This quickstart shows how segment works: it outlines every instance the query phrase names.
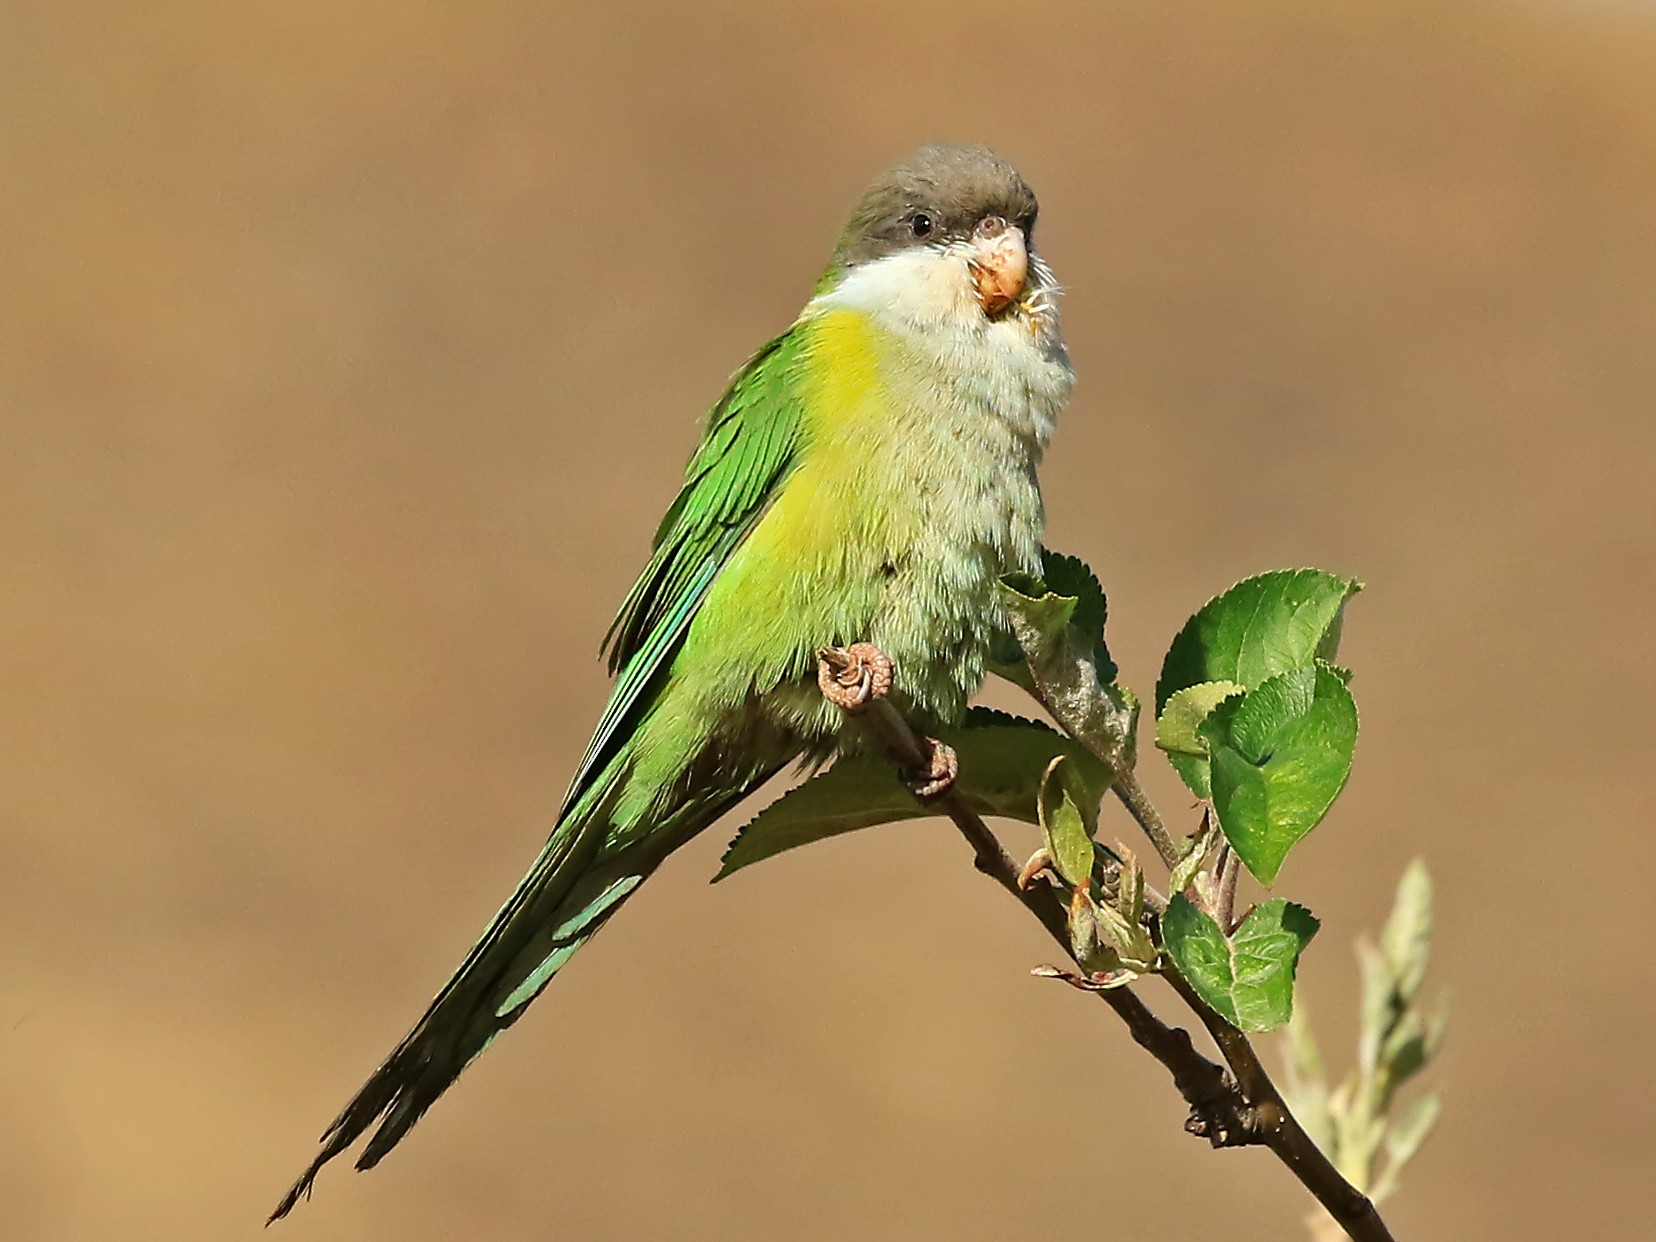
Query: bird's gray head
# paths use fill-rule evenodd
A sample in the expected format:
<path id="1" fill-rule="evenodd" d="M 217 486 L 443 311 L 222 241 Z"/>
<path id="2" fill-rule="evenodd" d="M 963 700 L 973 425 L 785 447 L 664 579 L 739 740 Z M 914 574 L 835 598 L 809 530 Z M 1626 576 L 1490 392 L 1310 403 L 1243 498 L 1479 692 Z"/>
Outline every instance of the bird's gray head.
<path id="1" fill-rule="evenodd" d="M 820 291 L 865 268 L 931 258 L 930 269 L 957 271 L 987 316 L 998 317 L 1026 300 L 1030 292 L 1050 286 L 1050 275 L 1032 255 L 1032 237 L 1038 211 L 1035 195 L 1009 162 L 981 145 L 930 145 L 883 173 L 869 186 L 849 218 Z"/>
<path id="2" fill-rule="evenodd" d="M 963 145 L 929 145 L 880 175 L 866 190 L 843 231 L 835 256 L 835 267 L 851 267 L 914 246 L 935 246 L 970 240 L 984 220 L 996 220 L 1022 230 L 1026 244 L 1031 238 L 1039 207 L 1035 195 L 1013 167 L 987 147 Z"/>

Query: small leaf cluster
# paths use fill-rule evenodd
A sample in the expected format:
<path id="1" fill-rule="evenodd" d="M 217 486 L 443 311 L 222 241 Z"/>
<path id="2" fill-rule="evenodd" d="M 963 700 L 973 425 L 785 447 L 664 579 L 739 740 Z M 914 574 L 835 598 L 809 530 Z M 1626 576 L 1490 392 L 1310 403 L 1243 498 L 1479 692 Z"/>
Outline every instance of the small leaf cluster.
<path id="1" fill-rule="evenodd" d="M 1091 988 L 1109 988 L 1123 985 L 1157 968 L 1158 951 L 1145 925 L 1145 888 L 1143 874 L 1132 851 L 1120 844 L 1112 851 L 1096 842 L 1098 798 L 1066 757 L 1056 758 L 1044 775 L 1038 798 L 1044 843 L 1026 870 L 1050 869 L 1070 891 L 1067 922 L 1072 954 L 1086 974 L 1078 981 Z"/>
<path id="2" fill-rule="evenodd" d="M 1421 990 L 1428 962 L 1432 922 L 1432 884 L 1425 863 L 1417 858 L 1407 867 L 1399 883 L 1394 905 L 1377 943 L 1365 939 L 1357 942 L 1362 985 L 1357 1064 L 1337 1086 L 1332 1086 L 1304 1011 L 1296 1013 L 1287 1030 L 1288 1072 L 1286 1096 L 1305 1129 L 1351 1184 L 1379 1204 L 1397 1190 L 1401 1172 L 1434 1128 L 1442 1108 L 1437 1093 L 1422 1094 L 1405 1108 L 1397 1109 L 1398 1092 L 1432 1062 L 1441 1047 L 1447 1027 L 1447 1005 L 1441 1000 L 1428 1012 L 1422 1005 Z"/>
<path id="3" fill-rule="evenodd" d="M 1290 849 L 1322 820 L 1350 775 L 1357 732 L 1357 710 L 1348 686 L 1350 674 L 1333 664 L 1345 603 L 1360 587 L 1356 582 L 1313 569 L 1264 574 L 1241 582 L 1203 606 L 1180 631 L 1167 652 L 1156 688 L 1157 743 L 1193 794 L 1210 800 L 1224 837 L 1249 871 L 1265 884 L 1273 884 Z"/>

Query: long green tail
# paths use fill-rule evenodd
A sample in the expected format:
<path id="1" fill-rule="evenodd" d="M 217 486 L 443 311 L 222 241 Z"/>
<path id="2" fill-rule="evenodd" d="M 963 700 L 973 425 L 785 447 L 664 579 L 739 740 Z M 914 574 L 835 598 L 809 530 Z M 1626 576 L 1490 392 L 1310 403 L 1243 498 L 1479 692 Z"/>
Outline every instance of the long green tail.
<path id="1" fill-rule="evenodd" d="M 611 797 L 591 796 L 569 809 L 526 876 L 417 1023 L 321 1136 L 321 1150 L 279 1203 L 269 1220 L 282 1218 L 309 1192 L 320 1169 L 378 1123 L 355 1167 L 362 1171 L 376 1166 L 477 1056 L 519 1017 L 568 959 L 590 938 L 665 857 L 771 774 L 765 772 L 722 794 L 691 800 L 634 842 L 618 849 L 605 845 Z"/>

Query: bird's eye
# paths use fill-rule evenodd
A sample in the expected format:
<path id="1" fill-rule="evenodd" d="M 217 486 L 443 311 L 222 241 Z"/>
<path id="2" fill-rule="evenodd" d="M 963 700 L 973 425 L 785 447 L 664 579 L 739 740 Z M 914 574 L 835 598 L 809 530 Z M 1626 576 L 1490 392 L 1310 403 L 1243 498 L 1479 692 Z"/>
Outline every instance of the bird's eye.
<path id="1" fill-rule="evenodd" d="M 922 212 L 913 214 L 910 221 L 910 227 L 914 237 L 922 239 L 930 236 L 934 229 L 934 222 L 928 214 Z"/>

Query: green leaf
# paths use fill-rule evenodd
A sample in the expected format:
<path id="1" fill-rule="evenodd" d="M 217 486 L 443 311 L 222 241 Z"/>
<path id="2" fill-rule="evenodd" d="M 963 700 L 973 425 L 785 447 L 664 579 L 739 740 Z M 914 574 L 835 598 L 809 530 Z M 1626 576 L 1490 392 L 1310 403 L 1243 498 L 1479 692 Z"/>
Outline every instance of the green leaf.
<path id="1" fill-rule="evenodd" d="M 1119 911 L 1106 903 L 1094 905 L 1099 939 L 1110 948 L 1120 965 L 1140 973 L 1155 969 L 1157 953 L 1154 943 L 1147 929 L 1140 923 L 1129 922 Z"/>
<path id="2" fill-rule="evenodd" d="M 1022 649 L 1015 635 L 1009 629 L 997 632 L 992 638 L 986 661 L 986 671 L 1002 678 L 1016 685 L 1032 697 L 1038 699 L 1039 693 Z"/>
<path id="3" fill-rule="evenodd" d="M 1382 1105 L 1389 1107 L 1392 1094 L 1426 1066 L 1430 1058 L 1425 1023 L 1418 1010 L 1412 1008 L 1405 1011 L 1391 1031 L 1381 1051 L 1382 1070 Z"/>
<path id="4" fill-rule="evenodd" d="M 1354 1102 L 1338 1116 L 1337 1127 L 1338 1168 L 1356 1188 L 1366 1188 L 1372 1183 L 1374 1162 L 1385 1134 L 1385 1118 Z"/>
<path id="5" fill-rule="evenodd" d="M 1358 1048 L 1358 1067 L 1367 1079 L 1377 1078 L 1382 1071 L 1381 1052 L 1400 1015 L 1396 992 L 1383 953 L 1364 935 L 1357 940 L 1356 949 L 1359 964 L 1360 984 Z"/>
<path id="6" fill-rule="evenodd" d="M 1031 649 L 1052 647 L 1061 641 L 1074 616 L 1078 601 L 1076 597 L 1057 594 L 1046 589 L 1045 583 L 1020 574 L 1008 576 L 1001 581 L 1005 594 L 1013 596 L 1014 628 L 1022 650 L 1027 654 Z"/>
<path id="7" fill-rule="evenodd" d="M 1087 970 L 1096 965 L 1106 969 L 1114 963 L 1102 960 L 1098 920 L 1099 907 L 1092 901 L 1087 885 L 1078 883 L 1073 890 L 1067 913 L 1067 925 L 1072 955 Z"/>
<path id="8" fill-rule="evenodd" d="M 1296 1000 L 1286 1031 L 1288 1049 L 1286 1094 L 1291 1109 L 1315 1144 L 1333 1159 L 1337 1154 L 1335 1149 L 1336 1133 L 1326 1067 L 1316 1042 L 1304 1004 Z"/>
<path id="9" fill-rule="evenodd" d="M 1399 882 L 1393 909 L 1381 933 L 1380 948 L 1401 998 L 1407 1004 L 1418 992 L 1428 965 L 1432 927 L 1432 882 L 1424 860 L 1416 858 L 1406 868 Z"/>
<path id="10" fill-rule="evenodd" d="M 1117 670 L 1101 638 L 1106 602 L 1090 571 L 1076 559 L 1045 553 L 1045 563 L 1055 579 L 1077 594 L 1059 594 L 1049 583 L 1021 575 L 1008 575 L 1000 580 L 1000 596 L 1009 624 L 1026 661 L 1023 669 L 999 672 L 1030 691 L 1065 729 L 1120 771 L 1133 766 L 1138 704 L 1128 690 L 1113 683 Z"/>
<path id="11" fill-rule="evenodd" d="M 1108 651 L 1104 637 L 1107 615 L 1107 600 L 1098 578 L 1087 564 L 1081 559 L 1042 548 L 1042 577 L 1046 591 L 1076 600 L 1070 623 L 1093 645 L 1099 680 L 1103 684 L 1113 684 L 1119 672 Z"/>
<path id="12" fill-rule="evenodd" d="M 1200 828 L 1182 843 L 1180 856 L 1172 870 L 1169 882 L 1169 893 L 1182 893 L 1193 883 L 1216 839 L 1214 825 L 1210 815 L 1205 815 Z"/>
<path id="13" fill-rule="evenodd" d="M 1211 797 L 1208 742 L 1198 734 L 1199 727 L 1219 703 L 1230 697 L 1243 694 L 1245 687 L 1233 681 L 1212 681 L 1186 687 L 1172 694 L 1162 709 L 1157 723 L 1156 745 L 1166 753 L 1170 763 L 1193 793 L 1202 798 Z"/>
<path id="14" fill-rule="evenodd" d="M 1450 1015 L 1450 995 L 1444 992 L 1438 999 L 1426 1021 L 1426 1051 L 1428 1060 L 1434 1058 L 1441 1049 L 1446 1037 Z"/>
<path id="15" fill-rule="evenodd" d="M 1442 996 L 1429 1016 L 1413 1003 L 1404 1011 L 1389 1034 L 1380 1054 L 1384 1083 L 1388 1096 L 1430 1063 L 1440 1050 L 1447 1031 L 1448 1017 L 1447 996 Z"/>
<path id="16" fill-rule="evenodd" d="M 1117 857 L 1120 861 L 1116 904 L 1105 901 L 1096 905 L 1097 924 L 1100 937 L 1113 951 L 1121 964 L 1137 972 L 1147 972 L 1156 969 L 1158 953 L 1153 939 L 1143 922 L 1144 902 L 1144 880 L 1142 871 L 1131 851 L 1118 843 Z"/>
<path id="17" fill-rule="evenodd" d="M 1165 946 L 1182 974 L 1213 1009 L 1242 1030 L 1253 1032 L 1273 1030 L 1288 1021 L 1293 1009 L 1293 985 L 1299 956 L 1319 928 L 1318 920 L 1305 908 L 1277 897 L 1256 907 L 1228 938 L 1216 921 L 1180 894 L 1172 899 L 1161 921 Z"/>
<path id="18" fill-rule="evenodd" d="M 1042 778 L 1038 798 L 1038 810 L 1047 848 L 1059 873 L 1071 886 L 1084 887 L 1091 876 L 1095 858 L 1094 839 L 1097 804 L 1090 796 L 1077 767 L 1067 756 L 1060 754 L 1052 759 Z"/>
<path id="19" fill-rule="evenodd" d="M 1417 1152 L 1434 1127 L 1441 1114 L 1441 1099 L 1435 1092 L 1421 1097 L 1391 1125 L 1386 1145 L 1389 1159 L 1400 1168 Z"/>
<path id="20" fill-rule="evenodd" d="M 1143 871 L 1138 864 L 1134 853 L 1124 844 L 1118 841 L 1115 855 L 1119 860 L 1116 905 L 1125 919 L 1131 924 L 1138 925 L 1143 917 L 1145 884 Z"/>
<path id="21" fill-rule="evenodd" d="M 1197 729 L 1217 705 L 1227 698 L 1243 694 L 1246 688 L 1237 682 L 1217 681 L 1184 688 L 1172 695 L 1165 706 L 1157 723 L 1156 743 L 1159 748 L 1172 754 L 1185 755 L 1206 759 L 1210 753 L 1207 742 L 1198 735 Z"/>
<path id="22" fill-rule="evenodd" d="M 1273 883 L 1290 848 L 1319 823 L 1349 778 L 1358 725 L 1356 705 L 1339 671 L 1321 663 L 1272 676 L 1242 697 L 1223 700 L 1200 726 L 1198 734 L 1209 743 L 1212 801 L 1224 834 L 1250 872 L 1265 884 Z"/>
<path id="23" fill-rule="evenodd" d="M 1175 692 L 1205 682 L 1232 681 L 1251 689 L 1275 675 L 1311 664 L 1316 659 L 1333 660 L 1345 601 L 1362 587 L 1358 582 L 1317 570 L 1274 571 L 1244 580 L 1205 604 L 1177 634 L 1165 657 L 1156 692 L 1158 718 Z"/>
<path id="24" fill-rule="evenodd" d="M 1434 1092 L 1421 1097 L 1388 1128 L 1385 1139 L 1387 1158 L 1386 1166 L 1372 1189 L 1371 1196 L 1376 1203 L 1382 1202 L 1396 1191 L 1401 1173 L 1432 1132 L 1441 1114 L 1441 1098 Z"/>
<path id="25" fill-rule="evenodd" d="M 839 758 L 831 767 L 778 798 L 739 831 L 725 855 L 715 881 L 772 856 L 818 840 L 878 824 L 935 816 L 937 812 L 920 804 L 902 784 L 889 760 L 880 755 L 862 754 Z M 1081 745 L 1038 722 L 982 708 L 972 708 L 964 728 L 948 736 L 961 763 L 956 788 L 978 814 L 1038 823 L 1037 796 L 1043 776 L 1056 756 L 1071 759 L 1078 788 L 1087 788 L 1095 806 L 1111 779 L 1108 768 Z"/>

